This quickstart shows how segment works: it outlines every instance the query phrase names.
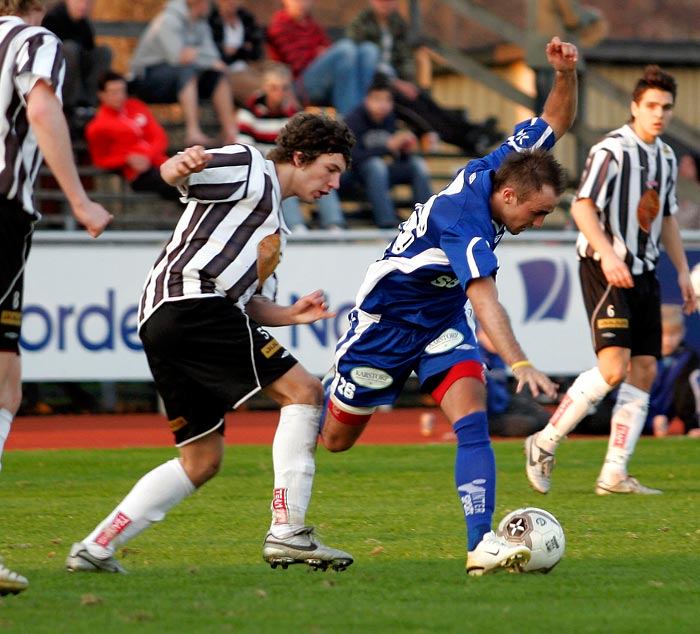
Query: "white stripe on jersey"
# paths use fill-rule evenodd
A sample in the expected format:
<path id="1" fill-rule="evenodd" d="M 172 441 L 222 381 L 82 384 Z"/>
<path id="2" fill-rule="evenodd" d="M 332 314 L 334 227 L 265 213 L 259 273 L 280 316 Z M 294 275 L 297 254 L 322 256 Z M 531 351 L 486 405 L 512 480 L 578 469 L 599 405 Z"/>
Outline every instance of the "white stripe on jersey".
<path id="1" fill-rule="evenodd" d="M 283 247 L 288 230 L 281 217 L 281 192 L 274 164 L 265 160 L 255 148 L 240 143 L 209 151 L 214 156 L 206 169 L 190 176 L 186 186 L 179 189 L 189 201 L 171 237 L 153 267 L 144 285 L 139 316 L 139 327 L 162 302 L 200 297 L 223 296 L 243 306 L 255 292 L 259 283 L 257 270 L 258 246 L 266 236 L 280 234 L 280 251 Z M 274 297 L 275 279 L 271 276 L 265 286 L 266 295 Z"/>
<path id="2" fill-rule="evenodd" d="M 482 277 L 475 257 L 474 256 L 474 248 L 483 238 L 477 236 L 473 238 L 468 245 L 466 253 L 467 262 L 472 278 Z"/>
<path id="3" fill-rule="evenodd" d="M 0 194 L 0 196 L 17 200 L 29 214 L 39 217 L 33 206 L 33 194 L 34 184 L 42 159 L 34 133 L 28 125 L 26 115 L 26 97 L 38 80 L 43 80 L 52 86 L 60 101 L 65 68 L 61 42 L 54 34 L 42 27 L 32 27 L 16 16 L 2 16 L 0 20 Z"/>
<path id="4" fill-rule="evenodd" d="M 611 132 L 602 140 L 591 148 L 576 198 L 590 198 L 601 212 L 601 222 L 604 230 L 613 240 L 616 252 L 625 260 L 634 276 L 654 269 L 660 253 L 659 242 L 664 216 L 677 214 L 678 205 L 676 196 L 677 164 L 675 154 L 667 144 L 657 138 L 653 144 L 646 144 L 639 139 L 630 126 L 626 125 Z M 641 229 L 638 217 L 637 208 L 642 195 L 649 187 L 657 190 L 660 202 L 660 210 L 652 224 L 648 235 Z M 590 247 L 584 235 L 580 233 L 577 240 L 578 257 L 599 257 Z"/>
<path id="5" fill-rule="evenodd" d="M 369 267 L 365 277 L 356 297 L 356 306 L 360 306 L 364 299 L 380 280 L 395 271 L 405 274 L 410 274 L 423 267 L 434 264 L 444 266 L 449 266 L 449 260 L 443 250 L 438 248 L 429 248 L 410 258 L 404 257 L 391 257 L 373 262 Z"/>

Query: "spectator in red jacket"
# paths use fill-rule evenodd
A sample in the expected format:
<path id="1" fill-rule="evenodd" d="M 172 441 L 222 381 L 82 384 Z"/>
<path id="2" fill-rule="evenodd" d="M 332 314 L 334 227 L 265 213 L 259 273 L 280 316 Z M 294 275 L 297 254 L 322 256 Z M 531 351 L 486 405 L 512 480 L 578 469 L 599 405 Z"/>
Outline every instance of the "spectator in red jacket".
<path id="1" fill-rule="evenodd" d="M 361 104 L 373 80 L 379 58 L 379 47 L 371 42 L 356 43 L 347 38 L 332 43 L 324 29 L 310 14 L 312 0 L 282 0 L 283 8 L 272 14 L 267 32 L 268 55 L 271 59 L 286 64 L 294 75 L 298 97 L 304 105 L 332 105 L 340 114 L 345 115 Z"/>
<path id="2" fill-rule="evenodd" d="M 106 170 L 119 171 L 135 191 L 154 191 L 168 200 L 179 200 L 179 193 L 162 179 L 159 168 L 168 158 L 166 152 L 169 140 L 166 132 L 145 103 L 135 98 L 128 97 L 126 79 L 118 73 L 110 71 L 101 76 L 98 81 L 98 95 L 100 106 L 94 119 L 87 125 L 85 133 L 92 161 L 96 166 Z"/>

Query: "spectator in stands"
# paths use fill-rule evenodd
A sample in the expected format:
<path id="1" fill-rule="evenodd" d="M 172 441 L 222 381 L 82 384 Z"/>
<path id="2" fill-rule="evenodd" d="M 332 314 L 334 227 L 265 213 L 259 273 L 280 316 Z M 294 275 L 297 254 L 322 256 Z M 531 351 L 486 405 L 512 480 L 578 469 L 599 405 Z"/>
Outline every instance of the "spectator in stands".
<path id="1" fill-rule="evenodd" d="M 94 36 L 94 29 L 90 19 L 93 2 L 89 0 L 67 0 L 63 2 L 58 2 L 47 11 L 41 24 L 62 39 L 66 66 L 63 91 L 63 106 L 70 122 L 75 129 L 81 129 L 94 114 L 98 104 L 97 91 L 97 83 L 100 75 L 110 69 L 113 55 L 111 48 L 104 45 L 96 46 Z"/>
<path id="2" fill-rule="evenodd" d="M 679 159 L 678 166 L 678 179 L 676 184 L 676 188 L 679 206 L 677 216 L 678 224 L 681 229 L 700 229 L 700 181 L 698 177 L 698 159 L 692 154 L 685 154 Z"/>
<path id="3" fill-rule="evenodd" d="M 433 194 L 426 162 L 415 153 L 418 148 L 418 139 L 410 130 L 398 128 L 390 83 L 380 76 L 371 86 L 361 106 L 347 116 L 346 122 L 357 138 L 352 151 L 352 169 L 344 174 L 341 180 L 341 192 L 358 182 L 362 185 L 371 204 L 375 223 L 380 228 L 396 228 L 398 219 L 395 205 L 391 197 L 391 188 L 397 184 L 403 183 L 412 185 L 413 201 L 424 202 Z"/>
<path id="4" fill-rule="evenodd" d="M 267 32 L 268 53 L 271 59 L 285 63 L 292 70 L 298 97 L 303 105 L 330 105 L 344 116 L 361 103 L 374 77 L 379 55 L 377 46 L 369 42 L 358 44 L 346 38 L 332 43 L 325 30 L 310 14 L 312 0 L 282 0 L 283 8 L 272 15 Z"/>
<path id="5" fill-rule="evenodd" d="M 179 195 L 176 189 L 167 184 L 160 175 L 160 165 L 168 159 L 166 152 L 169 141 L 166 132 L 145 103 L 127 95 L 127 82 L 123 76 L 110 70 L 101 76 L 98 82 L 98 96 L 101 104 L 95 117 L 86 127 L 86 138 L 92 162 L 101 169 L 119 171 L 135 191 L 153 191 L 166 199 L 179 201 Z"/>
<path id="6" fill-rule="evenodd" d="M 489 433 L 494 436 L 512 437 L 521 436 L 527 436 L 543 428 L 548 422 L 550 414 L 547 410 L 534 400 L 528 388 L 524 388 L 523 392 L 515 393 L 511 388 L 506 370 L 507 366 L 484 331 L 480 327 L 477 331 L 477 338 L 481 355 L 486 368 L 487 406 Z"/>
<path id="7" fill-rule="evenodd" d="M 221 139 L 224 144 L 236 142 L 237 129 L 227 66 L 221 58 L 214 42 L 207 19 L 211 6 L 209 0 L 169 0 L 162 12 L 153 19 L 140 40 L 132 57 L 130 71 L 130 91 L 147 103 L 179 103 L 182 108 L 185 121 L 185 145 L 211 145 L 213 140 L 205 135 L 200 125 L 199 102 L 200 98 L 211 98 L 221 129 Z"/>
<path id="8" fill-rule="evenodd" d="M 457 146 L 470 156 L 483 156 L 490 146 L 503 138 L 503 133 L 497 129 L 497 119 L 490 117 L 480 124 L 471 123 L 463 110 L 451 110 L 444 108 L 434 101 L 429 93 L 415 84 L 415 57 L 416 43 L 411 41 L 408 25 L 397 9 L 397 0 L 369 0 L 369 6 L 358 14 L 347 29 L 347 35 L 355 42 L 373 42 L 379 46 L 381 54 L 378 71 L 390 79 L 397 115 L 409 123 L 413 132 L 422 139 L 426 149 L 434 149 L 432 141 L 436 133 L 444 142 Z"/>
<path id="9" fill-rule="evenodd" d="M 208 19 L 216 45 L 224 62 L 228 66 L 234 100 L 239 105 L 245 104 L 249 96 L 262 85 L 262 71 L 260 67 L 263 57 L 264 31 L 252 13 L 239 5 L 238 0 L 215 0 Z"/>
<path id="10" fill-rule="evenodd" d="M 264 65 L 262 88 L 251 95 L 246 106 L 238 110 L 238 119 L 240 134 L 240 141 L 254 145 L 265 155 L 275 147 L 275 139 L 288 120 L 300 109 L 292 87 L 292 73 L 283 63 L 270 61 Z M 316 201 L 317 209 L 321 228 L 336 231 L 344 227 L 344 219 L 337 193 L 333 190 Z M 288 197 L 281 203 L 285 221 L 294 233 L 302 233 L 309 230 L 301 210 L 299 199 L 295 197 Z"/>

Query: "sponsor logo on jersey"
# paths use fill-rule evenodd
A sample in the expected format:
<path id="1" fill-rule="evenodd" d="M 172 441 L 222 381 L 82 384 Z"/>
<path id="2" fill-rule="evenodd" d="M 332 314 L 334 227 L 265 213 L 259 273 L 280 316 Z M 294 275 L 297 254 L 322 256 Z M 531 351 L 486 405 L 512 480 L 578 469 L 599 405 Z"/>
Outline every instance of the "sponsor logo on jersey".
<path id="1" fill-rule="evenodd" d="M 462 333 L 455 329 L 450 328 L 441 334 L 441 335 L 426 346 L 425 351 L 428 354 L 438 354 L 452 349 L 461 344 L 464 339 L 464 335 Z"/>
<path id="2" fill-rule="evenodd" d="M 596 327 L 601 330 L 606 329 L 625 329 L 629 328 L 629 323 L 628 319 L 624 318 L 606 318 L 604 319 L 598 319 L 596 322 Z"/>
<path id="3" fill-rule="evenodd" d="M 282 346 L 278 342 L 276 339 L 271 339 L 266 345 L 262 347 L 261 352 L 267 359 L 271 358 L 274 354 L 280 350 Z"/>
<path id="4" fill-rule="evenodd" d="M 10 326 L 16 327 L 20 326 L 21 320 L 21 312 L 17 311 L 4 310 L 0 314 L 0 324 Z"/>
<path id="5" fill-rule="evenodd" d="M 548 319 L 565 320 L 568 310 L 570 291 L 570 276 L 566 262 L 547 259 L 537 259 L 521 263 L 519 267 L 526 293 L 526 313 L 524 322 Z"/>
<path id="6" fill-rule="evenodd" d="M 369 367 L 356 367 L 351 370 L 350 375 L 353 380 L 356 384 L 369 389 L 380 389 L 388 387 L 393 384 L 393 378 L 385 371 Z"/>

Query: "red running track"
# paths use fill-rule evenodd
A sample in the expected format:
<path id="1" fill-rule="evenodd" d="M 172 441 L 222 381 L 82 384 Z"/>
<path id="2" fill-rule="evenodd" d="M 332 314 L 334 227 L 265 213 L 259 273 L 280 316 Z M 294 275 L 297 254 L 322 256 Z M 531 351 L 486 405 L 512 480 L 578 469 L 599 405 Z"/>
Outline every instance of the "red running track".
<path id="1" fill-rule="evenodd" d="M 127 414 L 123 415 L 62 415 L 17 417 L 5 446 L 7 450 L 117 448 L 173 446 L 173 439 L 164 417 L 158 414 Z M 397 409 L 387 412 L 378 412 L 373 416 L 358 444 L 420 444 L 450 442 L 454 441 L 450 425 L 439 411 L 431 410 L 437 415 L 433 436 L 423 436 L 420 431 L 419 422 L 421 414 L 430 410 L 422 409 Z M 271 444 L 278 420 L 278 411 L 239 411 L 226 416 L 226 433 L 227 445 Z"/>

